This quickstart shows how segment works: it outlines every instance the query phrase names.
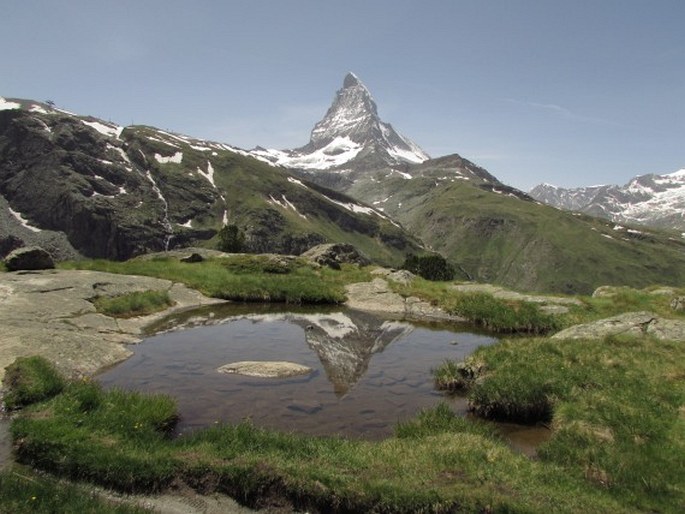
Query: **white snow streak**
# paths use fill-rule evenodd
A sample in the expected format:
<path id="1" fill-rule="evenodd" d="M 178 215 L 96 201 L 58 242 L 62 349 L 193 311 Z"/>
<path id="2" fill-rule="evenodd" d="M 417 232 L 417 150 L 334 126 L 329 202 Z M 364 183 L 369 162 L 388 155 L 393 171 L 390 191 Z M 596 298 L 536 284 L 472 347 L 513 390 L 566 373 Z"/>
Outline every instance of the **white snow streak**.
<path id="1" fill-rule="evenodd" d="M 272 196 L 274 195 L 269 195 L 267 202 L 273 205 L 276 205 L 286 210 L 290 209 L 294 211 L 297 215 L 304 219 L 307 219 L 306 215 L 300 213 L 294 204 L 287 199 L 285 195 L 281 195 L 283 201 L 280 201 Z"/>
<path id="2" fill-rule="evenodd" d="M 42 230 L 29 224 L 28 220 L 24 218 L 22 214 L 10 208 L 9 207 L 9 211 L 21 224 L 21 225 L 30 230 L 34 232 L 41 232 Z"/>
<path id="3" fill-rule="evenodd" d="M 197 172 L 209 181 L 212 186 L 216 189 L 216 186 L 214 180 L 214 170 L 210 161 L 208 159 L 207 164 L 208 168 L 207 172 L 205 172 L 198 167 Z"/>

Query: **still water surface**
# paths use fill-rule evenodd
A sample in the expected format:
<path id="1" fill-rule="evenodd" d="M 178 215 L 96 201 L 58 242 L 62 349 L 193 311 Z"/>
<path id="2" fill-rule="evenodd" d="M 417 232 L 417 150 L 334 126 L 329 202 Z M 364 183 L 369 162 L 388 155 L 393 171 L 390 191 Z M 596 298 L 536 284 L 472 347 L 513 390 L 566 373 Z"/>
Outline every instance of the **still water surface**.
<path id="1" fill-rule="evenodd" d="M 224 305 L 205 308 L 168 319 L 154 329 L 167 331 L 148 338 L 134 349 L 135 356 L 98 376 L 104 386 L 170 394 L 177 399 L 181 418 L 178 428 L 179 433 L 221 422 L 233 423 L 249 418 L 258 426 L 317 435 L 339 434 L 344 436 L 377 439 L 391 435 L 397 422 L 413 418 L 420 409 L 433 406 L 447 398 L 434 390 L 431 371 L 446 359 L 462 359 L 478 347 L 495 343 L 497 338 L 454 325 L 419 324 L 382 318 L 368 313 L 346 309 L 325 310 L 301 308 L 285 312 L 273 306 Z M 314 370 L 310 376 L 285 379 L 264 379 L 219 373 L 216 369 L 227 363 L 245 360 L 284 360 L 306 365 Z M 455 411 L 466 414 L 466 401 L 459 397 L 448 400 Z"/>

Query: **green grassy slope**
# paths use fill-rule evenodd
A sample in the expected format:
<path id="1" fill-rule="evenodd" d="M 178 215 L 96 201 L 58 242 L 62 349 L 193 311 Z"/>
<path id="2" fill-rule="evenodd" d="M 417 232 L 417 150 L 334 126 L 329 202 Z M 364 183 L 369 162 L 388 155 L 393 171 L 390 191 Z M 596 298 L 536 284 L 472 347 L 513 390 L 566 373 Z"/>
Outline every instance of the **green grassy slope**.
<path id="1" fill-rule="evenodd" d="M 429 246 L 456 262 L 474 280 L 501 284 L 521 290 L 588 294 L 597 287 L 605 284 L 641 287 L 651 284 L 679 285 L 685 282 L 685 241 L 677 234 L 642 228 L 637 231 L 614 230 L 615 225 L 607 221 L 562 211 L 503 192 L 496 193 L 465 180 L 439 181 L 432 177 L 421 177 L 410 180 L 392 178 L 366 188 L 363 200 L 372 203 L 374 198 L 392 198 L 385 205 L 385 212 L 397 218 L 407 230 L 419 237 Z"/>
<path id="2" fill-rule="evenodd" d="M 407 252 L 419 249 L 418 241 L 387 219 L 374 213 L 355 212 L 357 202 L 346 196 L 290 177 L 286 173 L 253 158 L 216 146 L 210 151 L 198 150 L 196 145 L 166 136 L 155 129 L 147 127 L 134 127 L 125 132 L 128 144 L 145 154 L 158 184 L 169 203 L 169 214 L 175 223 L 174 229 L 182 240 L 184 231 L 193 232 L 204 230 L 210 233 L 221 228 L 225 211 L 228 222 L 240 226 L 247 234 L 248 250 L 262 252 L 299 253 L 316 244 L 323 242 L 348 242 L 356 246 L 373 260 L 388 264 L 398 264 Z M 183 153 L 182 162 L 157 163 L 154 154 L 169 156 L 179 151 Z M 210 163 L 213 170 L 214 188 L 203 174 L 208 173 Z M 190 219 L 192 228 L 181 227 Z M 204 195 L 198 199 L 197 191 L 205 191 Z M 206 244 L 213 246 L 214 238 Z"/>

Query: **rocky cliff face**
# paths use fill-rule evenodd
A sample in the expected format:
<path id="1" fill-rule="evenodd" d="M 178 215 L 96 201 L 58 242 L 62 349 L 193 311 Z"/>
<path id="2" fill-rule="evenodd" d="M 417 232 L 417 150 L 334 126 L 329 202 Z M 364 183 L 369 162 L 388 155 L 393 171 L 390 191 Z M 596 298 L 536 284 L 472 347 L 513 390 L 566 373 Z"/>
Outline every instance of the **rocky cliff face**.
<path id="1" fill-rule="evenodd" d="M 561 188 L 546 184 L 538 185 L 530 191 L 530 195 L 542 202 L 561 209 L 576 211 L 608 219 L 618 223 L 635 224 L 685 231 L 685 168 L 673 173 L 661 175 L 651 174 L 636 177 L 623 186 L 609 185 L 575 188 Z"/>
<path id="2" fill-rule="evenodd" d="M 98 119 L 74 115 L 37 102 L 19 100 L 3 101 L 0 116 L 0 168 L 1 222 L 7 232 L 0 234 L 0 249 L 28 242 L 27 232 L 60 234 L 61 255 L 72 256 L 75 250 L 86 256 L 122 259 L 146 252 L 163 250 L 211 239 L 224 224 L 235 223 L 245 231 L 247 251 L 299 253 L 320 242 L 351 241 L 370 257 L 395 262 L 407 251 L 417 247 L 417 243 L 380 212 L 359 204 L 348 197 L 299 180 L 252 158 L 243 151 L 228 145 L 200 140 L 143 126 L 123 127 Z"/>

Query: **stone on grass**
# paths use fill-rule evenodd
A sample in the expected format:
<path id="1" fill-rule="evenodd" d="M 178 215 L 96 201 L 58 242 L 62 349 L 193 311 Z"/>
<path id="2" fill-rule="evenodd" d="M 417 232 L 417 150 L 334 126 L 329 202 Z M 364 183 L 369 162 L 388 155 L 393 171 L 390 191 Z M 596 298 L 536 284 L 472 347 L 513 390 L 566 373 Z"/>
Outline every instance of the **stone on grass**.
<path id="1" fill-rule="evenodd" d="M 685 311 L 685 296 L 680 296 L 673 299 L 670 304 L 672 310 L 676 311 L 677 312 L 681 312 Z"/>
<path id="2" fill-rule="evenodd" d="M 23 247 L 12 251 L 5 259 L 5 263 L 9 271 L 52 269 L 55 267 L 54 262 L 50 254 L 42 248 L 38 247 Z"/>
<path id="3" fill-rule="evenodd" d="M 324 244 L 318 245 L 305 252 L 300 256 L 310 261 L 323 266 L 328 266 L 334 269 L 340 269 L 340 264 L 347 263 L 362 265 L 367 265 L 370 263 L 369 259 L 359 252 L 353 245 L 345 243 L 333 243 L 331 244 Z"/>
<path id="4" fill-rule="evenodd" d="M 554 335 L 551 339 L 601 339 L 608 336 L 617 336 L 621 335 L 638 336 L 650 335 L 662 340 L 685 341 L 685 321 L 663 318 L 654 313 L 642 311 L 626 313 L 616 316 L 570 327 Z"/>

